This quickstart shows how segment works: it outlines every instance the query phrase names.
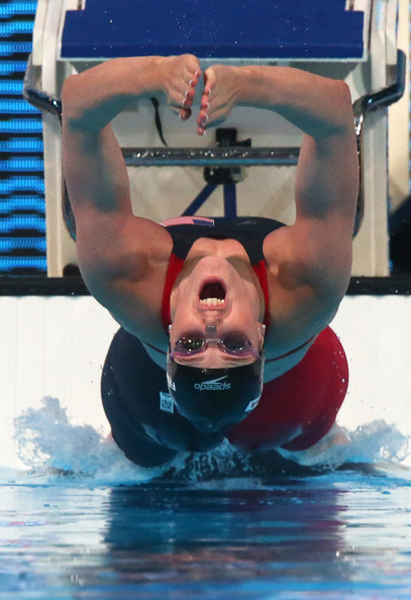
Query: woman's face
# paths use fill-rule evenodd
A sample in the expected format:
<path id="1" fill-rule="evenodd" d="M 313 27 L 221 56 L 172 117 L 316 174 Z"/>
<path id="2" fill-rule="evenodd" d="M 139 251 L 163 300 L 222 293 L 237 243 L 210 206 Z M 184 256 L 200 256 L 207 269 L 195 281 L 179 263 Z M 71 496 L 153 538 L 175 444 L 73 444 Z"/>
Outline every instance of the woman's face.
<path id="1" fill-rule="evenodd" d="M 200 258 L 189 274 L 181 280 L 171 300 L 172 324 L 170 331 L 170 346 L 172 350 L 177 341 L 184 336 L 196 334 L 206 339 L 208 346 L 205 351 L 191 356 L 176 355 L 174 359 L 177 363 L 206 368 L 224 368 L 249 364 L 255 361 L 256 354 L 248 354 L 244 356 L 236 356 L 226 352 L 218 345 L 219 341 L 231 335 L 241 336 L 250 342 L 257 353 L 261 351 L 264 338 L 264 327 L 260 322 L 264 307 L 261 306 L 261 298 L 254 279 L 250 278 L 249 270 L 243 270 L 226 259 L 218 256 Z"/>

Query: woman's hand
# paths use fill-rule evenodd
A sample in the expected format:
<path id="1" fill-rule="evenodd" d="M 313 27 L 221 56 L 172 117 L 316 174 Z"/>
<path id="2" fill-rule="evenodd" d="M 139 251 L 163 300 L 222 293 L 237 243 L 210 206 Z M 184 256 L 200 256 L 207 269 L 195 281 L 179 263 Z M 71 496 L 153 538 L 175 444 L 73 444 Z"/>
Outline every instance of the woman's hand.
<path id="1" fill-rule="evenodd" d="M 177 113 L 183 121 L 187 120 L 191 115 L 191 109 L 195 93 L 195 89 L 198 83 L 201 72 L 199 61 L 194 55 L 185 54 L 181 56 L 172 56 L 161 59 L 161 68 L 163 73 L 161 78 L 162 84 L 162 91 L 166 95 L 167 101 L 172 110 Z"/>
<path id="2" fill-rule="evenodd" d="M 234 67 L 222 65 L 215 65 L 206 70 L 204 74 L 204 89 L 201 102 L 200 110 L 197 121 L 197 134 L 204 135 L 206 129 L 210 127 L 216 127 L 222 124 L 227 118 L 235 105 L 240 91 L 241 79 L 238 67 Z"/>

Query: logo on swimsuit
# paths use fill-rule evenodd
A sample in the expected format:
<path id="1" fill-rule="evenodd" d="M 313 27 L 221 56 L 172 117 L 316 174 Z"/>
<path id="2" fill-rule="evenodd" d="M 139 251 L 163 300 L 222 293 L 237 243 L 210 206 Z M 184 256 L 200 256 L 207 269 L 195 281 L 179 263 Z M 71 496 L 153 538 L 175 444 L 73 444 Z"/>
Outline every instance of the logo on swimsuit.
<path id="1" fill-rule="evenodd" d="M 168 394 L 163 392 L 160 392 L 160 403 L 159 407 L 161 411 L 166 412 L 170 414 L 174 414 L 174 401 L 172 397 Z"/>
<path id="2" fill-rule="evenodd" d="M 205 381 L 201 383 L 196 383 L 194 386 L 195 389 L 201 391 L 222 391 L 231 389 L 231 384 L 225 382 L 221 383 L 222 380 L 228 377 L 227 375 L 220 378 L 213 380 Z"/>

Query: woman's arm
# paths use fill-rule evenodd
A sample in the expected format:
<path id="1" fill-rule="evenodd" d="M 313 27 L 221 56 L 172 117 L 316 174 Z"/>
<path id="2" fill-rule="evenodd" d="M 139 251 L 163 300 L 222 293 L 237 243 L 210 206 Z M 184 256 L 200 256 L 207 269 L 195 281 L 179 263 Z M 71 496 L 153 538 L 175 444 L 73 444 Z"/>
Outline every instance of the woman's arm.
<path id="1" fill-rule="evenodd" d="M 121 150 L 110 126 L 111 120 L 137 98 L 165 95 L 170 106 L 184 119 L 190 117 L 192 101 L 200 72 L 198 61 L 194 56 L 185 55 L 181 57 L 146 57 L 117 59 L 103 63 L 80 74 L 67 78 L 63 90 L 63 162 L 64 174 L 77 225 L 77 246 L 81 268 L 87 279 L 103 283 L 105 279 L 127 276 L 128 271 L 138 277 L 139 269 L 143 269 L 154 238 L 160 247 L 164 231 L 160 226 L 147 220 L 134 217 L 132 213 L 128 178 Z"/>
<path id="2" fill-rule="evenodd" d="M 289 266 L 282 270 L 297 282 L 301 279 L 321 285 L 326 289 L 338 289 L 337 296 L 347 283 L 350 271 L 352 238 L 358 191 L 359 172 L 351 101 L 349 89 L 344 82 L 319 76 L 297 69 L 285 67 L 259 66 L 234 67 L 218 65 L 207 70 L 205 74 L 205 87 L 197 123 L 200 136 L 209 127 L 218 125 L 224 121 L 234 106 L 249 106 L 277 112 L 305 133 L 300 153 L 295 186 L 297 217 L 294 227 L 280 229 L 271 236 L 268 251 L 273 263 Z"/>

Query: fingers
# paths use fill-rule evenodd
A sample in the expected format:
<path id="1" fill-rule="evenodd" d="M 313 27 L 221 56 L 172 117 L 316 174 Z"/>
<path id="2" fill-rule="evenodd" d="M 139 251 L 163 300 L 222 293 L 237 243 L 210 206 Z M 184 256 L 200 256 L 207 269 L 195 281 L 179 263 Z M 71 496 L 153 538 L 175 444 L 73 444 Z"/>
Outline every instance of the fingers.
<path id="1" fill-rule="evenodd" d="M 187 109 L 181 109 L 179 112 L 179 116 L 182 121 L 184 121 L 188 120 L 191 116 L 192 112 L 191 108 Z"/>
<path id="2" fill-rule="evenodd" d="M 197 132 L 200 136 L 204 135 L 210 116 L 209 112 L 210 108 L 211 85 L 206 84 L 201 100 L 200 109 L 197 120 Z"/>
<path id="3" fill-rule="evenodd" d="M 207 125 L 208 118 L 209 118 L 207 114 L 200 112 L 197 121 L 197 134 L 202 137 L 205 133 Z"/>
<path id="4" fill-rule="evenodd" d="M 191 103 L 195 95 L 195 90 L 201 75 L 201 71 L 198 59 L 194 59 L 196 61 L 190 64 L 187 63 L 188 76 L 189 80 L 188 83 L 188 89 L 186 90 L 184 100 L 186 104 Z M 183 102 L 183 107 L 187 109 L 187 107 Z"/>
<path id="5" fill-rule="evenodd" d="M 210 119 L 210 106 L 212 91 L 214 87 L 214 73 L 212 68 L 207 70 L 204 74 L 203 78 L 204 82 L 204 88 L 201 101 L 199 114 L 197 120 L 197 134 L 201 136 L 205 134 L 206 129 Z"/>
<path id="6" fill-rule="evenodd" d="M 191 109 L 194 99 L 196 91 L 196 87 L 198 83 L 201 73 L 200 68 L 196 69 L 188 83 L 188 89 L 186 89 L 183 99 L 180 105 L 179 114 L 180 118 L 184 121 L 190 117 L 192 113 Z"/>
<path id="7" fill-rule="evenodd" d="M 168 90 L 168 101 L 171 108 L 179 116 L 182 121 L 188 120 L 192 114 L 192 108 L 200 76 L 202 75 L 198 59 L 191 55 L 184 55 L 177 58 L 173 56 L 172 66 L 177 65 L 176 71 Z M 197 134 L 201 136 L 205 134 L 207 128 L 214 125 L 221 120 L 223 121 L 226 116 L 226 112 L 225 103 L 222 104 L 221 94 L 216 92 L 215 88 L 218 87 L 218 72 L 212 67 L 207 69 L 204 75 L 204 87 L 201 98 L 199 112 L 197 118 Z"/>

